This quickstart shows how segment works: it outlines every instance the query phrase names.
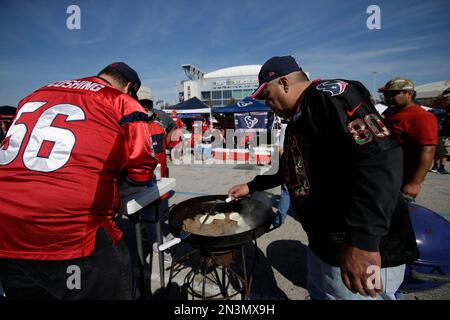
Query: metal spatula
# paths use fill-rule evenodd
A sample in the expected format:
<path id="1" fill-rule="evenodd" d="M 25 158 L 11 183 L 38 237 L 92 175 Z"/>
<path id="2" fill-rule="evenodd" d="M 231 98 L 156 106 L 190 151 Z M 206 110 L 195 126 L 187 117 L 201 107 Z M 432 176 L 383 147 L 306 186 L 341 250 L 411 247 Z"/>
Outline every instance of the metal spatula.
<path id="1" fill-rule="evenodd" d="M 199 229 L 201 229 L 206 222 L 214 211 L 218 206 L 219 203 L 223 205 L 224 204 L 226 204 L 232 201 L 232 198 L 229 197 L 224 200 L 216 200 L 214 204 L 209 211 L 200 226 Z"/>

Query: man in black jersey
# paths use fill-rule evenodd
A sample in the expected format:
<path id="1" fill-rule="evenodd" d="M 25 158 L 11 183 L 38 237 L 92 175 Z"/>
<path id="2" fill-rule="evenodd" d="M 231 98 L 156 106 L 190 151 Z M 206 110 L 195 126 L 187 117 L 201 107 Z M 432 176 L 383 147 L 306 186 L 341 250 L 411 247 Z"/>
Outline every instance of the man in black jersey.
<path id="1" fill-rule="evenodd" d="M 406 203 L 399 195 L 402 179 L 402 150 L 380 118 L 370 99 L 370 94 L 360 82 L 340 79 L 310 81 L 292 56 L 270 58 L 262 67 L 259 76 L 259 87 L 251 97 L 265 101 L 277 115 L 289 120 L 284 143 L 284 151 L 278 173 L 273 176 L 257 176 L 250 182 L 232 187 L 228 193 L 231 198 L 239 198 L 255 191 L 261 191 L 286 183 L 294 209 L 308 236 L 309 248 L 307 257 L 308 271 L 308 291 L 313 299 L 395 299 L 395 293 L 403 280 L 405 264 L 417 258 L 418 253 Z"/>

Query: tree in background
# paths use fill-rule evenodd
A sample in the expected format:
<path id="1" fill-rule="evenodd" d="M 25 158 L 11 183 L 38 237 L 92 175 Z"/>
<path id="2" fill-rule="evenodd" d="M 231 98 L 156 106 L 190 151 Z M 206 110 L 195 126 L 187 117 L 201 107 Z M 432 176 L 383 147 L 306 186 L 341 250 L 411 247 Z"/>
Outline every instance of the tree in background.
<path id="1" fill-rule="evenodd" d="M 232 105 L 236 103 L 237 100 L 235 98 L 231 97 L 228 101 L 226 105 L 229 106 L 227 105 Z"/>

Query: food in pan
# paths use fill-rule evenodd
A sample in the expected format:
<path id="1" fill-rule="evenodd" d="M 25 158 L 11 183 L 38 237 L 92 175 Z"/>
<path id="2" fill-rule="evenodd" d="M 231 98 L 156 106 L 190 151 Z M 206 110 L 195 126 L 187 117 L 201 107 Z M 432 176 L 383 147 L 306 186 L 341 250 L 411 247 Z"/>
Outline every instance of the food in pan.
<path id="1" fill-rule="evenodd" d="M 193 217 L 184 220 L 182 230 L 199 235 L 212 236 L 220 236 L 231 235 L 247 231 L 251 229 L 249 226 L 238 212 L 227 212 L 225 213 L 216 213 L 207 217 L 207 214 L 198 214 Z M 206 222 L 201 226 L 203 221 L 207 218 Z"/>
<path id="2" fill-rule="evenodd" d="M 240 227 L 245 227 L 246 223 L 245 222 L 241 215 L 237 212 L 231 212 L 229 215 L 229 219 L 237 222 L 237 225 Z"/>
<path id="3" fill-rule="evenodd" d="M 224 220 L 225 218 L 225 214 L 223 213 L 217 213 L 219 214 L 211 215 L 205 214 L 199 218 L 200 223 L 202 224 L 205 219 L 207 218 L 207 221 L 204 222 L 204 224 L 209 224 L 213 222 L 215 220 Z"/>

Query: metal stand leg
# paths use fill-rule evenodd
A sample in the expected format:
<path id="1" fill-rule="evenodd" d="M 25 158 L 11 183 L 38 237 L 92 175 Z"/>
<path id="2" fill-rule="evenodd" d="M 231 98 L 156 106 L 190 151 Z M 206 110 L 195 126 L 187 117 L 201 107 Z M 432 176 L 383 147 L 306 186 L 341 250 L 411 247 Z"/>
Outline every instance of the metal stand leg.
<path id="1" fill-rule="evenodd" d="M 141 281 L 140 282 L 142 298 L 146 298 L 145 282 L 144 269 L 144 258 L 142 240 L 141 228 L 141 224 L 138 216 L 138 219 L 135 225 L 136 241 L 138 257 L 139 257 L 139 269 Z"/>
<path id="2" fill-rule="evenodd" d="M 160 215 L 159 208 L 159 199 L 155 204 L 156 227 L 158 247 L 159 246 L 163 243 L 163 237 L 162 232 Z M 160 277 L 160 282 L 161 288 L 162 290 L 165 286 L 165 282 L 164 261 L 164 254 L 163 250 L 158 252 L 159 261 Z"/>

